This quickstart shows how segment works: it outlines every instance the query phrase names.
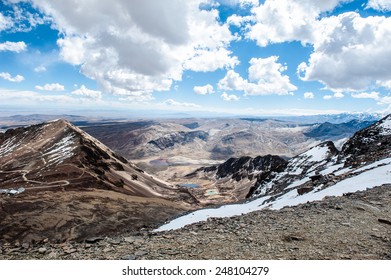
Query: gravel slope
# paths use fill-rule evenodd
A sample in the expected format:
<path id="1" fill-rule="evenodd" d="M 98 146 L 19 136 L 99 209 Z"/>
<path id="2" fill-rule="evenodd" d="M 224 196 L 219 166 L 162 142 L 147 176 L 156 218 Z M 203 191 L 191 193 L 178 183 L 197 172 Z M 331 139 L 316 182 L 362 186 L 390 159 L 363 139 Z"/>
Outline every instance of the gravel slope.
<path id="1" fill-rule="evenodd" d="M 129 236 L 125 235 L 114 238 L 99 237 L 90 239 L 82 243 L 49 244 L 44 241 L 39 244 L 2 244 L 0 258 L 5 259 L 305 259 L 391 259 L 391 185 L 385 185 L 369 190 L 346 195 L 342 197 L 328 197 L 321 201 L 304 204 L 294 207 L 286 207 L 278 211 L 268 210 L 259 211 L 237 217 L 214 219 L 204 222 L 188 226 L 179 230 L 160 233 L 141 232 L 139 236 Z"/>

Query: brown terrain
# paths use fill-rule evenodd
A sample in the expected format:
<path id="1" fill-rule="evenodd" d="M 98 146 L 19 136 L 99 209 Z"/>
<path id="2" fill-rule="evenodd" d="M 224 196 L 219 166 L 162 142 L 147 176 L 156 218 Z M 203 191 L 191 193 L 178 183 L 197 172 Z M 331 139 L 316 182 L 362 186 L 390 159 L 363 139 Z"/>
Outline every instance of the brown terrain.
<path id="1" fill-rule="evenodd" d="M 204 137 L 209 137 L 201 132 L 164 135 L 154 140 L 149 139 L 144 147 L 147 153 L 151 146 L 158 150 L 151 153 L 152 165 L 169 162 L 155 156 L 164 155 L 177 163 L 160 169 L 159 174 L 166 174 L 170 183 L 160 180 L 141 169 L 142 163 L 136 166 L 69 122 L 60 120 L 24 128 L 11 129 L 0 135 L 0 259 L 257 259 L 391 259 L 391 190 L 388 178 L 391 115 L 377 123 L 358 132 L 338 151 L 332 142 L 324 142 L 290 159 L 271 155 L 252 157 L 231 158 L 219 164 L 206 164 L 203 160 L 213 160 L 200 148 Z M 271 195 L 270 202 L 288 193 L 294 196 L 320 191 L 371 170 L 383 175 L 377 187 L 356 193 L 346 193 L 341 197 L 327 197 L 322 200 L 276 210 L 263 210 L 229 218 L 210 218 L 205 222 L 188 225 L 181 229 L 162 232 L 152 231 L 165 221 L 200 207 L 214 207 L 219 204 Z M 185 157 L 173 156 L 179 150 L 188 151 Z M 118 135 L 111 140 L 125 141 Z M 199 128 L 192 122 L 189 129 Z M 209 167 L 200 167 L 201 163 Z M 308 190 L 301 192 L 308 185 Z"/>
<path id="2" fill-rule="evenodd" d="M 107 234 L 120 231 L 136 231 L 143 227 L 148 227 L 190 209 L 194 201 L 187 189 L 172 186 L 148 174 L 114 153 L 101 143 L 68 122 L 60 120 L 24 128 L 12 129 L 0 135 L 0 189 L 4 192 L 13 191 L 22 188 L 23 192 L 16 195 L 0 195 L 0 240 L 16 240 L 27 242 L 37 241 L 47 238 L 54 241 L 82 240 L 97 234 Z"/>
<path id="3" fill-rule="evenodd" d="M 2 244 L 0 258 L 5 259 L 118 259 L 130 260 L 139 259 L 272 259 L 353 259 L 357 260 L 366 259 L 391 259 L 391 185 L 386 185 L 376 188 L 339 197 L 329 197 L 321 201 L 304 204 L 294 207 L 287 207 L 277 211 L 264 210 L 230 218 L 214 218 L 173 231 L 154 233 L 142 231 L 136 235 L 124 234 L 111 237 L 97 236 L 80 243 L 74 242 L 67 242 L 60 244 L 54 244 L 45 240 L 35 244 L 16 242 Z"/>
<path id="4" fill-rule="evenodd" d="M 198 168 L 205 166 L 221 163 L 232 157 L 248 156 L 253 157 L 270 154 L 290 157 L 305 151 L 309 147 L 321 143 L 316 139 L 305 136 L 305 132 L 310 130 L 313 126 L 304 126 L 296 123 L 273 120 L 258 120 L 254 121 L 245 119 L 200 119 L 193 118 L 189 119 L 172 119 L 149 121 L 138 121 L 114 124 L 86 126 L 80 127 L 94 137 L 101 140 L 105 145 L 134 163 L 145 171 L 151 172 L 160 178 L 175 183 L 183 183 L 183 177 Z"/>

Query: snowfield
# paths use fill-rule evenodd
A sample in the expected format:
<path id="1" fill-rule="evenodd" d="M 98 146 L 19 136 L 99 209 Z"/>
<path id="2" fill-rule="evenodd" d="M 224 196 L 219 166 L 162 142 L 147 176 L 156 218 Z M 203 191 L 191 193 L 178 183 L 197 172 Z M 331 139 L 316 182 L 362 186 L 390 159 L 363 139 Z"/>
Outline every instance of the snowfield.
<path id="1" fill-rule="evenodd" d="M 282 195 L 272 202 L 266 203 L 270 196 L 262 197 L 247 203 L 227 205 L 214 209 L 205 209 L 199 210 L 173 220 L 155 230 L 157 232 L 178 229 L 190 224 L 205 221 L 211 217 L 229 217 L 236 216 L 267 208 L 277 210 L 287 206 L 293 206 L 308 202 L 321 200 L 327 196 L 341 196 L 345 193 L 361 191 L 388 183 L 391 183 L 391 159 L 377 161 L 366 168 L 361 169 L 363 172 L 353 177 L 347 178 L 339 182 L 334 185 L 322 190 L 316 189 L 303 195 L 298 195 L 297 189 L 293 189 Z M 294 182 L 285 189 L 289 189 L 293 186 L 299 186 L 299 182 Z M 325 173 L 329 173 L 333 168 L 329 168 Z M 308 180 L 302 179 L 300 183 L 306 182 Z M 349 168 L 344 170 L 349 173 Z M 357 169 L 354 173 L 359 172 Z"/>

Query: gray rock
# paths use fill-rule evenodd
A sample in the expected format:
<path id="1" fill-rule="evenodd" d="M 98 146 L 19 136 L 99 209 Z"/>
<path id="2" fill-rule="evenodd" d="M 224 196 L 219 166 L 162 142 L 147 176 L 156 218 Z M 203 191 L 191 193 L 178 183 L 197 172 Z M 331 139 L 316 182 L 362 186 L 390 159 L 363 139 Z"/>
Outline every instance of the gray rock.
<path id="1" fill-rule="evenodd" d="M 45 254 L 47 252 L 47 248 L 46 247 L 42 247 L 38 249 L 38 252 L 41 254 Z"/>

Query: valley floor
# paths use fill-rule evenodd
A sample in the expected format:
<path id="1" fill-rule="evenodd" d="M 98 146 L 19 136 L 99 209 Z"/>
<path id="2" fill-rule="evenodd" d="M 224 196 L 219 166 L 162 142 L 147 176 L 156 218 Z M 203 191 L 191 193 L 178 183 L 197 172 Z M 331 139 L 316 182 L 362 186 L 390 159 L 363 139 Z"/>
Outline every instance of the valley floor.
<path id="1" fill-rule="evenodd" d="M 304 259 L 391 259 L 391 185 L 385 185 L 368 190 L 340 197 L 328 197 L 320 201 L 303 204 L 293 207 L 286 207 L 280 210 L 263 210 L 240 216 L 229 218 L 217 218 L 187 226 L 179 230 L 157 233 L 141 232 L 139 236 L 126 236 L 93 238 L 83 243 L 72 243 L 54 244 L 44 243 L 32 245 L 26 244 L 1 244 L 0 259 L 142 259 Z"/>

